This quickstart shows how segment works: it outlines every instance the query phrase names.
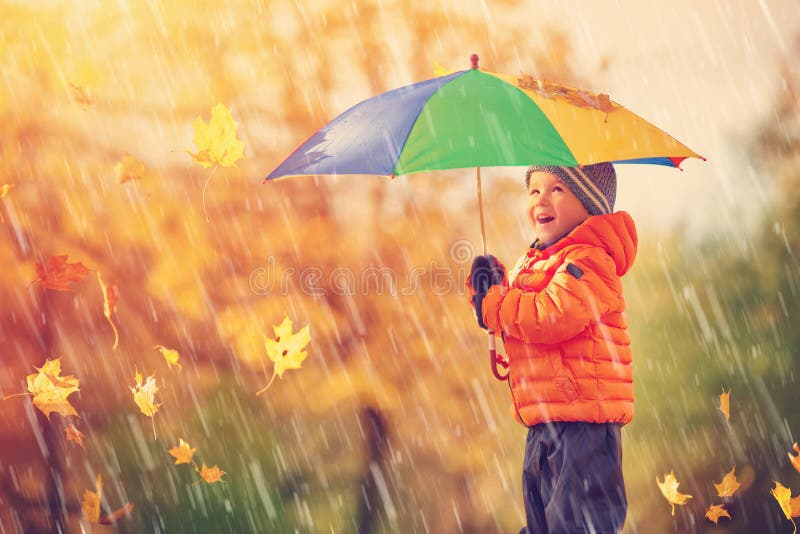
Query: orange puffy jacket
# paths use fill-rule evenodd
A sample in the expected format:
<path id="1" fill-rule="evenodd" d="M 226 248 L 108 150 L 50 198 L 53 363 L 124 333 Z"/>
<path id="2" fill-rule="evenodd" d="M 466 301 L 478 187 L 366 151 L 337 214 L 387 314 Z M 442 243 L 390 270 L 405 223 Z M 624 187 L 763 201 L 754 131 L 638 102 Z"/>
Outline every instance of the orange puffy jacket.
<path id="1" fill-rule="evenodd" d="M 633 264 L 637 247 L 637 233 L 632 219 L 625 211 L 611 214 L 591 216 L 556 243 L 543 250 L 530 248 L 510 287 L 494 285 L 487 294 L 482 305 L 484 323 L 498 335 L 502 332 L 509 361 L 509 380 L 515 417 L 527 426 L 549 421 L 615 422 L 625 424 L 631 421 L 634 413 L 630 340 L 623 311 L 625 307 L 620 278 Z"/>

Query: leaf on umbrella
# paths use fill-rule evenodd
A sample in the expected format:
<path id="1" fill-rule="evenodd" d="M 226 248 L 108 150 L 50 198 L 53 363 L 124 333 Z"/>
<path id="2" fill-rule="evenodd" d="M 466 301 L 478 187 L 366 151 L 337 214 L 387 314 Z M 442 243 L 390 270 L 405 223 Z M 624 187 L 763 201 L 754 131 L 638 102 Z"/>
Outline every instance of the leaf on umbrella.
<path id="1" fill-rule="evenodd" d="M 227 473 L 215 466 L 208 468 L 203 462 L 201 470 L 194 469 L 199 473 L 201 477 L 206 483 L 211 484 L 217 482 L 223 482 L 221 477 Z"/>
<path id="2" fill-rule="evenodd" d="M 174 464 L 188 464 L 192 463 L 192 458 L 196 451 L 196 448 L 193 448 L 186 442 L 183 439 L 179 438 L 179 445 L 172 448 L 167 452 L 176 459 Z"/>
<path id="3" fill-rule="evenodd" d="M 212 108 L 212 116 L 208 124 L 201 117 L 197 117 L 193 124 L 195 132 L 193 141 L 198 153 L 189 152 L 195 162 L 204 167 L 209 167 L 215 163 L 225 167 L 235 166 L 236 161 L 243 157 L 243 142 L 236 137 L 237 124 L 233 119 L 229 109 L 223 103 L 219 103 Z"/>
<path id="4" fill-rule="evenodd" d="M 740 484 L 736 478 L 735 473 L 735 465 L 723 478 L 719 484 L 713 483 L 720 497 L 731 497 L 740 488 Z"/>
<path id="5" fill-rule="evenodd" d="M 134 508 L 133 503 L 129 502 L 124 506 L 118 509 L 99 519 L 98 524 L 109 525 L 116 523 L 130 514 Z"/>
<path id="6" fill-rule="evenodd" d="M 725 517 L 731 520 L 731 517 L 728 512 L 721 503 L 720 505 L 710 505 L 705 513 L 705 517 L 716 524 L 721 517 Z"/>
<path id="7" fill-rule="evenodd" d="M 730 390 L 726 391 L 722 386 L 722 392 L 719 396 L 720 405 L 719 409 L 725 416 L 727 422 L 730 418 Z"/>
<path id="8" fill-rule="evenodd" d="M 669 474 L 665 475 L 663 482 L 659 481 L 657 476 L 656 481 L 658 486 L 664 496 L 672 506 L 672 514 L 674 517 L 675 511 L 675 505 L 683 505 L 693 496 L 681 494 L 677 490 L 679 484 L 674 474 L 673 469 Z"/>
<path id="9" fill-rule="evenodd" d="M 134 400 L 142 413 L 147 416 L 153 418 L 161 404 L 155 402 L 155 396 L 159 389 L 156 384 L 155 379 L 155 373 L 151 374 L 142 384 L 142 375 L 137 370 L 135 374 L 135 385 L 129 388 L 133 394 Z M 154 439 L 156 436 L 155 425 L 153 419 L 153 427 Z"/>
<path id="10" fill-rule="evenodd" d="M 182 367 L 179 361 L 180 356 L 178 350 L 170 349 L 161 345 L 157 345 L 153 348 L 158 350 L 165 359 L 170 369 L 174 366 Z"/>
<path id="11" fill-rule="evenodd" d="M 10 189 L 11 188 L 15 186 L 12 184 L 3 184 L 1 185 L 0 186 L 0 199 L 4 198 L 7 194 Z"/>
<path id="12" fill-rule="evenodd" d="M 559 98 L 567 100 L 569 103 L 577 107 L 593 109 L 607 113 L 617 110 L 620 106 L 612 102 L 607 94 L 600 94 L 585 90 L 581 90 L 554 82 L 543 80 L 538 80 L 527 74 L 523 74 L 517 80 L 518 86 L 522 89 L 531 91 L 545 98 L 552 99 Z"/>
<path id="13" fill-rule="evenodd" d="M 79 262 L 73 263 L 67 263 L 68 254 L 59 256 L 53 256 L 49 258 L 44 266 L 37 261 L 36 268 L 38 278 L 30 283 L 41 282 L 43 289 L 51 289 L 61 291 L 71 291 L 70 283 L 79 282 L 83 280 L 90 271 Z"/>
<path id="14" fill-rule="evenodd" d="M 793 467 L 800 473 L 800 448 L 796 442 L 793 445 L 793 450 L 798 454 L 793 456 L 791 452 L 787 453 Z"/>
<path id="15" fill-rule="evenodd" d="M 791 501 L 791 490 L 780 483 L 775 481 L 775 487 L 770 492 L 779 504 L 782 511 L 787 519 L 791 520 L 792 516 Z"/>
<path id="16" fill-rule="evenodd" d="M 103 295 L 104 303 L 103 311 L 104 315 L 111 326 L 114 333 L 115 340 L 111 350 L 116 350 L 119 340 L 118 330 L 110 316 L 116 312 L 116 305 L 119 300 L 118 288 L 117 284 L 111 284 L 109 287 L 105 284 L 99 271 L 98 270 L 97 276 L 101 289 Z"/>
<path id="17" fill-rule="evenodd" d="M 65 428 L 65 437 L 67 442 L 71 441 L 80 447 L 84 447 L 83 438 L 85 437 L 83 433 L 78 430 L 74 425 L 70 425 Z"/>
<path id="18" fill-rule="evenodd" d="M 114 169 L 115 176 L 120 184 L 130 181 L 144 179 L 148 174 L 144 164 L 131 155 L 127 153 L 123 156 L 122 160 L 115 164 Z"/>
<path id="19" fill-rule="evenodd" d="M 439 77 L 448 75 L 454 72 L 453 69 L 447 69 L 440 64 L 436 61 L 434 61 L 434 76 Z"/>
<path id="20" fill-rule="evenodd" d="M 102 491 L 102 477 L 99 473 L 97 476 L 96 483 L 97 491 L 84 490 L 82 504 L 82 509 L 84 517 L 91 523 L 96 524 L 98 523 L 100 514 L 100 503 Z"/>
<path id="21" fill-rule="evenodd" d="M 41 368 L 34 367 L 39 372 L 31 374 L 26 377 L 27 389 L 33 396 L 33 405 L 43 412 L 49 419 L 50 413 L 55 412 L 65 416 L 79 416 L 68 400 L 68 396 L 79 391 L 79 380 L 73 376 L 61 376 L 60 358 L 53 360 L 47 359 Z"/>

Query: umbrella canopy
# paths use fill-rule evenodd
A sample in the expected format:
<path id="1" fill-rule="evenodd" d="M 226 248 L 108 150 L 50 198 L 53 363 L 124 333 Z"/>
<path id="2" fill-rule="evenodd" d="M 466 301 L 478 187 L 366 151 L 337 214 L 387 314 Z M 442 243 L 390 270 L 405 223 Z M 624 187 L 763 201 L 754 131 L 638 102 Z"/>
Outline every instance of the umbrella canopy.
<path id="1" fill-rule="evenodd" d="M 531 164 L 575 166 L 602 162 L 659 164 L 676 167 L 687 157 L 702 157 L 666 133 L 604 95 L 536 79 L 526 75 L 513 76 L 488 72 L 477 68 L 477 57 L 473 56 L 473 68 L 392 90 L 359 103 L 340 115 L 313 135 L 266 177 L 265 181 L 285 176 L 339 174 L 403 175 L 425 171 L 488 166 L 526 166 Z"/>

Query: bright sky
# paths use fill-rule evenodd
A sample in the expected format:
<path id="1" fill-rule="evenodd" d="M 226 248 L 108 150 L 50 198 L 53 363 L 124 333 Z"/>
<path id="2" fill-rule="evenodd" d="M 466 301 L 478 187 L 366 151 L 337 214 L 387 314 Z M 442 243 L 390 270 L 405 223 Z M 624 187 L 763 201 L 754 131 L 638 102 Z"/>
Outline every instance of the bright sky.
<path id="1" fill-rule="evenodd" d="M 708 158 L 707 162 L 688 160 L 683 163 L 684 172 L 647 166 L 620 166 L 617 208 L 629 211 L 641 225 L 669 226 L 684 223 L 691 229 L 714 229 L 740 222 L 762 206 L 758 191 L 746 183 L 752 180 L 742 166 L 740 141 L 756 122 L 770 116 L 781 81 L 779 63 L 782 58 L 792 65 L 789 53 L 800 34 L 800 2 L 769 0 L 650 1 L 620 0 L 613 2 L 571 1 L 535 3 L 535 19 L 549 21 L 569 34 L 574 51 L 575 70 L 588 69 L 586 79 L 597 80 L 590 89 L 607 93 L 615 100 L 664 129 L 686 145 Z M 612 57 L 607 72 L 597 72 L 602 55 Z M 756 178 L 769 184 L 767 175 Z"/>

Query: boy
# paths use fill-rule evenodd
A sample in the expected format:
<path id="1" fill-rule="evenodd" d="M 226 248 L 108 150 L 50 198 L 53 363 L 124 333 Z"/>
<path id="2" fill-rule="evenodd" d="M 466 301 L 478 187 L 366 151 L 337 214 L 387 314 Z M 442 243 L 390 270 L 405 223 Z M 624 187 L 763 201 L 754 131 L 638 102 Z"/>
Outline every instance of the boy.
<path id="1" fill-rule="evenodd" d="M 503 337 L 509 362 L 509 382 L 514 415 L 528 430 L 523 469 L 523 492 L 527 523 L 520 533 L 612 533 L 621 532 L 628 509 L 622 473 L 620 428 L 633 418 L 633 390 L 630 341 L 623 312 L 625 306 L 620 279 L 634 263 L 638 237 L 631 217 L 625 212 L 613 213 L 616 190 L 616 174 L 610 162 L 579 167 L 531 166 L 525 176 L 528 190 L 527 216 L 538 238 L 513 269 L 510 286 L 503 267 L 493 256 L 476 257 L 470 278 L 470 289 L 479 324 Z"/>

